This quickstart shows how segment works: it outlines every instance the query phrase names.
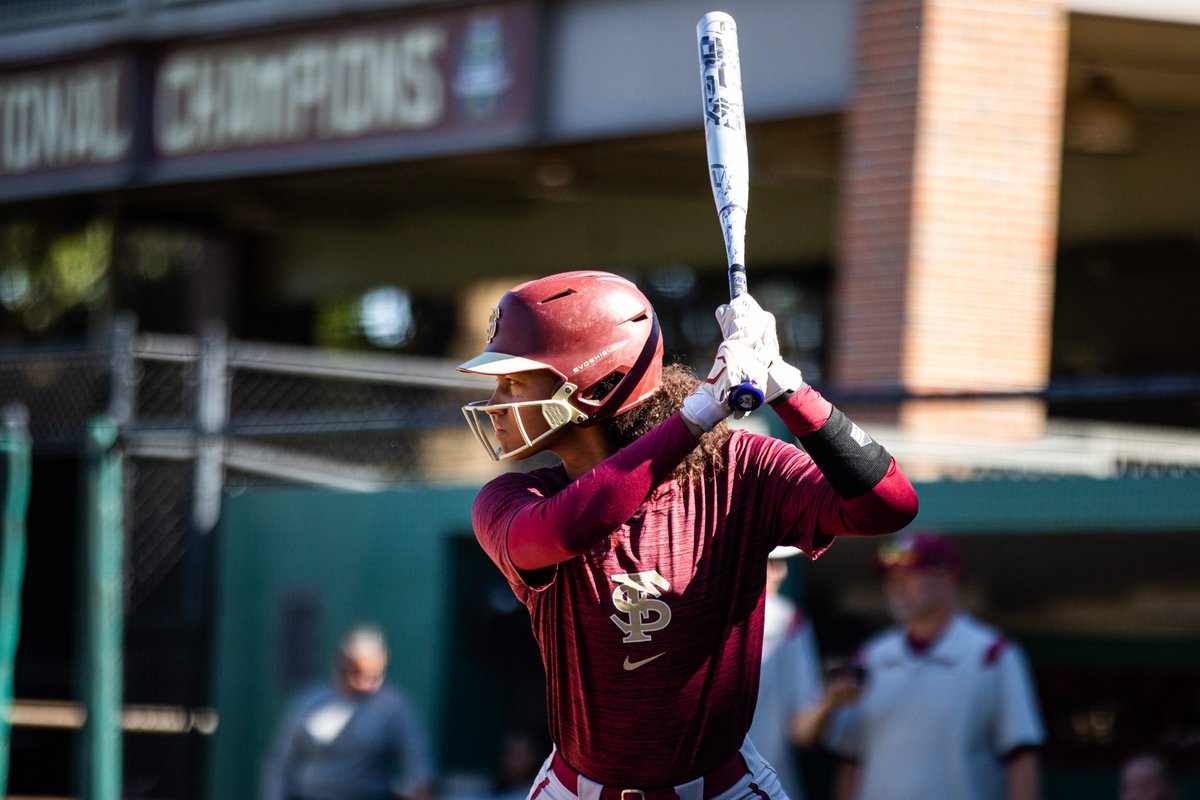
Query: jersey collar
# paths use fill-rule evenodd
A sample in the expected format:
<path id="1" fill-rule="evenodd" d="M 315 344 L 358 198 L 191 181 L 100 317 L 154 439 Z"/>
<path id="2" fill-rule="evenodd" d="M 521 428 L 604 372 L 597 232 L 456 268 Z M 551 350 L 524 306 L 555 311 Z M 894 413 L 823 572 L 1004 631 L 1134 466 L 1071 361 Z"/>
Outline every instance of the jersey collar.
<path id="1" fill-rule="evenodd" d="M 939 639 L 921 654 L 914 653 L 908 645 L 903 630 L 897 630 L 896 635 L 892 637 L 881 654 L 885 661 L 915 665 L 926 662 L 949 666 L 953 666 L 963 661 L 969 654 L 969 646 L 967 624 L 963 614 L 959 611 L 950 621 Z"/>

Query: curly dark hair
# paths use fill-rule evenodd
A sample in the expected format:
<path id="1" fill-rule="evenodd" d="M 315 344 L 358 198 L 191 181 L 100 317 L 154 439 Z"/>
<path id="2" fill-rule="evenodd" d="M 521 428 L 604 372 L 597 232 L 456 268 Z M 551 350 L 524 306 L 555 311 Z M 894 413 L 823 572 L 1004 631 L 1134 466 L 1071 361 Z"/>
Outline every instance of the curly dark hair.
<path id="1" fill-rule="evenodd" d="M 644 435 L 652 428 L 679 410 L 685 397 L 699 385 L 700 379 L 686 366 L 676 363 L 664 365 L 662 385 L 655 394 L 634 408 L 612 419 L 607 425 L 618 447 L 624 447 Z M 699 444 L 675 469 L 672 477 L 682 484 L 700 476 L 708 468 L 719 471 L 724 465 L 724 448 L 730 434 L 728 427 L 723 420 L 711 431 L 702 436 Z"/>

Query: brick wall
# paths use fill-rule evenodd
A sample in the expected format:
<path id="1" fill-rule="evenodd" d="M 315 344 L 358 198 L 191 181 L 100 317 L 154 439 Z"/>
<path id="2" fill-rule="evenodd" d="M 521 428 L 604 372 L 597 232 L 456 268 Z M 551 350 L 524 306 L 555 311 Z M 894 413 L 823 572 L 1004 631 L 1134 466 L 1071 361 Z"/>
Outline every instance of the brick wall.
<path id="1" fill-rule="evenodd" d="M 842 188 L 831 375 L 838 386 L 859 389 L 903 388 L 914 391 L 986 391 L 1041 388 L 1048 377 L 1067 30 L 1066 13 L 1058 0 L 864 0 L 860 8 L 856 93 L 848 114 Z M 910 430 L 1033 436 L 1041 432 L 1045 413 L 1039 402 L 916 403 L 869 414 Z"/>

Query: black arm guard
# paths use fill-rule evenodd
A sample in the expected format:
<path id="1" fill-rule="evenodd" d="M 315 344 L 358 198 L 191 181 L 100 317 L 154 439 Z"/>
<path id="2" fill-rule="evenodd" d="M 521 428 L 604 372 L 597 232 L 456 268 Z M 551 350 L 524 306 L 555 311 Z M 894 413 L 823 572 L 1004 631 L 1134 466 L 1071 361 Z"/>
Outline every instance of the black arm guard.
<path id="1" fill-rule="evenodd" d="M 824 425 L 812 433 L 799 437 L 799 441 L 841 498 L 850 499 L 863 495 L 876 486 L 885 476 L 891 463 L 891 455 L 835 407 Z"/>

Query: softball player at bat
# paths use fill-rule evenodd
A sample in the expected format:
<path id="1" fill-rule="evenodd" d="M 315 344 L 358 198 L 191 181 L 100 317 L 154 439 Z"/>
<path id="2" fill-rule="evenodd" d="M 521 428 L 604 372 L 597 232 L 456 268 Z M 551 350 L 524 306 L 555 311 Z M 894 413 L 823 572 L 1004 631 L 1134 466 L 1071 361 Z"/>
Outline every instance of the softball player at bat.
<path id="1" fill-rule="evenodd" d="M 808 385 L 779 355 L 773 320 L 747 294 L 716 310 L 723 335 L 712 370 L 702 383 L 678 365 L 663 367 L 663 342 L 654 309 L 633 283 L 610 273 L 578 270 L 531 281 L 509 290 L 492 311 L 485 351 L 458 369 L 496 378 L 492 398 L 463 407 L 468 421 L 492 458 L 515 461 L 546 450 L 562 461 L 555 466 L 503 474 L 482 487 L 472 507 L 476 538 L 527 607 L 546 673 L 549 732 L 555 745 L 530 789 L 530 800 L 757 800 L 785 798 L 773 771 L 746 736 L 756 703 L 762 643 L 767 555 L 777 544 L 794 545 L 814 559 L 839 536 L 897 531 L 915 516 L 918 501 L 911 485 L 889 454 Z M 767 401 L 805 448 L 722 424 L 730 413 L 725 394 L 747 378 L 764 387 Z"/>

